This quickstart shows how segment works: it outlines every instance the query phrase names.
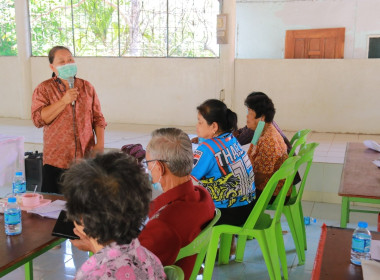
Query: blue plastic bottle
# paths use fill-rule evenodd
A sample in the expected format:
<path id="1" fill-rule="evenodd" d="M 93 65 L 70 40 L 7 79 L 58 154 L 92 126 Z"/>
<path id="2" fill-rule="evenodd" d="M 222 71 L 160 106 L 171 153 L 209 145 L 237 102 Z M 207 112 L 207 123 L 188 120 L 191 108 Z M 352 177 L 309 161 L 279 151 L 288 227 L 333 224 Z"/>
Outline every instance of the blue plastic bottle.
<path id="1" fill-rule="evenodd" d="M 15 197 L 10 197 L 5 208 L 4 214 L 4 218 L 5 230 L 6 235 L 16 235 L 21 233 L 22 231 L 21 209 L 20 208 Z"/>
<path id="2" fill-rule="evenodd" d="M 13 196 L 20 195 L 26 192 L 26 183 L 22 172 L 18 171 L 19 172 L 16 172 L 14 177 L 13 179 L 12 188 Z"/>
<path id="3" fill-rule="evenodd" d="M 317 222 L 316 218 L 308 217 L 310 216 L 305 216 L 304 219 L 304 224 L 306 225 L 310 225 L 311 223 L 315 224 Z"/>
<path id="4" fill-rule="evenodd" d="M 351 258 L 351 262 L 356 265 L 361 265 L 361 259 L 366 259 L 366 260 L 370 259 L 371 234 L 368 229 L 368 225 L 367 222 L 361 221 L 358 223 L 358 227 L 355 230 L 352 237 Z"/>

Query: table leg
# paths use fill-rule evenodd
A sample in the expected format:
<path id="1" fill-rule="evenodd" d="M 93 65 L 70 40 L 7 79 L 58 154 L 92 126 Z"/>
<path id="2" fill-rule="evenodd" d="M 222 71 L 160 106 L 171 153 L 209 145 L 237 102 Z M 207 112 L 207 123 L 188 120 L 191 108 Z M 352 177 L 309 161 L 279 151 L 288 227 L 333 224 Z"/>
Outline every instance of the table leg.
<path id="1" fill-rule="evenodd" d="M 30 262 L 25 263 L 25 280 L 33 280 L 33 260 L 28 261 Z"/>
<path id="2" fill-rule="evenodd" d="M 349 209 L 350 205 L 349 198 L 344 196 L 342 197 L 341 212 L 341 219 L 340 226 L 341 228 L 345 228 L 347 227 L 347 223 L 349 220 Z"/>

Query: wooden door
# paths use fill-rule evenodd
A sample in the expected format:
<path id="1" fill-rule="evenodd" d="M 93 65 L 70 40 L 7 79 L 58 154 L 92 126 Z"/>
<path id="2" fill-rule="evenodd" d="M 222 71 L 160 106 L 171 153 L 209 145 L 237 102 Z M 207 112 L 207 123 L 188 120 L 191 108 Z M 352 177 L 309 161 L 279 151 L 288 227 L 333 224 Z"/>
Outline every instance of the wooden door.
<path id="1" fill-rule="evenodd" d="M 345 28 L 331 28 L 329 29 L 320 29 L 298 30 L 289 30 L 286 32 L 285 49 L 285 58 L 325 58 L 329 59 L 338 58 L 344 58 L 344 50 Z"/>

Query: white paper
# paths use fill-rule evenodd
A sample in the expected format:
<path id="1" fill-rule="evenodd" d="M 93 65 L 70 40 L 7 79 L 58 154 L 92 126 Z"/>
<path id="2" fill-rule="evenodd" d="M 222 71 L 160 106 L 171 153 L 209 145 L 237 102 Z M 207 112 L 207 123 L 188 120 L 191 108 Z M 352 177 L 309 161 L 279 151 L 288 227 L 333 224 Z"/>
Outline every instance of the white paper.
<path id="1" fill-rule="evenodd" d="M 47 205 L 35 208 L 27 212 L 30 213 L 34 213 L 44 217 L 52 218 L 57 219 L 59 215 L 60 211 L 65 209 L 66 202 L 62 200 L 56 200 Z"/>
<path id="2" fill-rule="evenodd" d="M 371 257 L 371 259 L 378 260 L 380 261 L 380 240 L 372 240 L 371 243 L 370 251 Z"/>
<path id="3" fill-rule="evenodd" d="M 373 163 L 378 167 L 380 167 L 380 159 L 376 160 L 374 160 Z"/>
<path id="4" fill-rule="evenodd" d="M 379 144 L 376 142 L 372 140 L 367 140 L 363 141 L 363 142 L 365 146 L 378 152 L 380 152 L 380 144 Z"/>
<path id="5" fill-rule="evenodd" d="M 366 280 L 377 280 L 379 279 L 380 269 L 380 263 L 372 260 L 362 260 L 362 265 L 363 279 Z"/>

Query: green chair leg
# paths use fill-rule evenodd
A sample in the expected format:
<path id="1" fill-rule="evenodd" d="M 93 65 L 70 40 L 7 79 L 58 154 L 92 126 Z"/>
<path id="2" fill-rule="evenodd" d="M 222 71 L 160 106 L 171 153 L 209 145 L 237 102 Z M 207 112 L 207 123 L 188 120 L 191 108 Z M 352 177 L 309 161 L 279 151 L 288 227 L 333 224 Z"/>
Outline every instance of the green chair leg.
<path id="1" fill-rule="evenodd" d="M 278 252 L 281 264 L 283 275 L 284 279 L 287 280 L 288 278 L 287 262 L 286 255 L 285 247 L 283 238 L 282 233 L 282 229 L 280 224 L 279 224 L 277 225 L 276 226 L 276 240 L 278 248 Z"/>
<path id="2" fill-rule="evenodd" d="M 24 267 L 25 271 L 25 280 L 33 280 L 33 262 L 31 259 L 29 262 L 25 263 Z"/>
<path id="3" fill-rule="evenodd" d="M 247 238 L 247 236 L 245 235 L 240 235 L 239 237 L 238 235 L 237 242 L 236 250 L 235 261 L 238 262 L 243 262 L 244 255 Z"/>
<path id="4" fill-rule="evenodd" d="M 220 239 L 219 254 L 218 263 L 221 264 L 228 264 L 229 262 L 230 251 L 231 247 L 232 239 L 232 234 L 221 234 Z"/>
<path id="5" fill-rule="evenodd" d="M 216 255 L 217 253 L 219 240 L 220 236 L 220 232 L 219 232 L 213 228 L 212 234 L 213 238 L 211 238 L 208 248 L 206 256 L 204 269 L 203 276 L 203 280 L 211 280 L 214 267 L 215 263 Z"/>

